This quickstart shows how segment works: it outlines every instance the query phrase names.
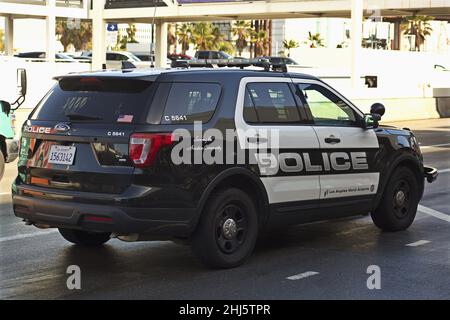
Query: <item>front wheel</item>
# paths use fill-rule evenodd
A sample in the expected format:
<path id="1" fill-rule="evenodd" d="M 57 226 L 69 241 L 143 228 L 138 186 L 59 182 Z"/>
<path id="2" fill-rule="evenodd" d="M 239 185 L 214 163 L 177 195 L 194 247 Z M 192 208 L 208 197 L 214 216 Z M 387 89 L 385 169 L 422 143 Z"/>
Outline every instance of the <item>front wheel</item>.
<path id="1" fill-rule="evenodd" d="M 255 206 L 251 198 L 244 192 L 238 189 L 232 188 L 221 190 L 213 195 L 206 205 L 202 216 L 198 226 L 193 236 L 191 245 L 194 253 L 206 266 L 214 268 L 230 268 L 235 267 L 241 264 L 249 257 L 253 250 L 256 242 L 258 231 L 258 220 Z"/>
<path id="2" fill-rule="evenodd" d="M 373 221 L 377 227 L 384 231 L 392 232 L 406 230 L 414 221 L 420 199 L 419 190 L 417 180 L 413 172 L 408 167 L 398 167 L 395 171 L 389 181 L 383 194 L 383 197 L 378 207 L 371 215 Z"/>
<path id="3" fill-rule="evenodd" d="M 110 238 L 111 233 L 97 233 L 78 230 L 60 228 L 59 231 L 62 236 L 68 241 L 75 244 L 83 246 L 99 246 L 107 242 Z"/>

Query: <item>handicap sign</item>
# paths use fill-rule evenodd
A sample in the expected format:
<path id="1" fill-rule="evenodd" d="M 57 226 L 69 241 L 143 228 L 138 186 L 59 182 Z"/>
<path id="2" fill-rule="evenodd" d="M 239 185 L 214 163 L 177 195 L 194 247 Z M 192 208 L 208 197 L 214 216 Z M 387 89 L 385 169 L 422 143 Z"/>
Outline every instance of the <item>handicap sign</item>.
<path id="1" fill-rule="evenodd" d="M 111 23 L 107 24 L 107 31 L 112 32 L 117 32 L 118 30 L 118 24 L 116 23 Z"/>

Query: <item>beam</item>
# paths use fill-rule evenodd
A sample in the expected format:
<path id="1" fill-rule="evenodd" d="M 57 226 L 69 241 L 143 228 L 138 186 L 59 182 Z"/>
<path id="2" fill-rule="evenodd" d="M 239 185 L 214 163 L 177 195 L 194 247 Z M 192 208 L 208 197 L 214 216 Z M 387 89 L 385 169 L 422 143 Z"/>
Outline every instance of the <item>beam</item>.
<path id="1" fill-rule="evenodd" d="M 13 56 L 14 54 L 14 20 L 12 16 L 7 16 L 5 20 L 5 27 L 6 25 L 5 32 L 5 46 L 6 44 L 5 52 L 7 56 Z"/>
<path id="2" fill-rule="evenodd" d="M 100 1 L 93 1 L 92 30 L 93 28 L 92 37 L 92 70 L 100 70 L 105 62 L 106 64 L 106 24 L 103 18 L 104 8 L 104 4 Z"/>
<path id="3" fill-rule="evenodd" d="M 351 81 L 353 89 L 358 89 L 360 85 L 361 81 L 360 76 L 361 78 L 362 59 L 361 57 L 363 32 L 362 27 L 363 29 L 363 0 L 351 0 Z"/>
<path id="4" fill-rule="evenodd" d="M 158 68 L 162 68 L 166 67 L 167 55 L 167 34 L 168 24 L 163 22 L 164 23 L 158 22 L 156 25 L 155 34 L 156 38 L 155 51 L 155 67 Z"/>
<path id="5" fill-rule="evenodd" d="M 55 34 L 56 32 L 56 16 L 55 12 L 56 4 L 56 0 L 47 0 L 47 5 L 46 28 L 46 59 L 51 62 L 55 62 L 56 46 L 56 38 Z"/>

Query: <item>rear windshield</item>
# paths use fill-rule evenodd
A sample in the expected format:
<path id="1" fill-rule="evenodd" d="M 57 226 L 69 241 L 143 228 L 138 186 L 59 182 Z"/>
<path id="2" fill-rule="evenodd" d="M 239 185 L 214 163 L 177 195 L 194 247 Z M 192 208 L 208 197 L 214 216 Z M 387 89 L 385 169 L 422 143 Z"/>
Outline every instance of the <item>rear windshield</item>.
<path id="1" fill-rule="evenodd" d="M 125 79 L 78 78 L 70 78 L 59 81 L 39 104 L 33 113 L 31 119 L 36 120 L 63 121 L 89 121 L 113 123 L 134 123 L 138 122 L 146 112 L 151 99 L 152 82 L 143 80 Z"/>

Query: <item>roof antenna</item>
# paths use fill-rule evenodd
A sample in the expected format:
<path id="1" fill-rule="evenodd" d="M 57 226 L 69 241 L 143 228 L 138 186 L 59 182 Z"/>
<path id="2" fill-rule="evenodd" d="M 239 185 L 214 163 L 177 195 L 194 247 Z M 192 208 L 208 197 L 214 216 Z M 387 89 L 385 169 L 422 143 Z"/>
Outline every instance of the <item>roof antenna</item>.
<path id="1" fill-rule="evenodd" d="M 155 68 L 155 64 L 154 66 L 155 60 L 155 48 L 154 44 L 155 28 L 155 19 L 157 7 L 155 3 L 153 18 L 152 19 L 152 41 L 150 51 L 150 59 L 151 65 L 150 63 L 150 68 Z"/>

